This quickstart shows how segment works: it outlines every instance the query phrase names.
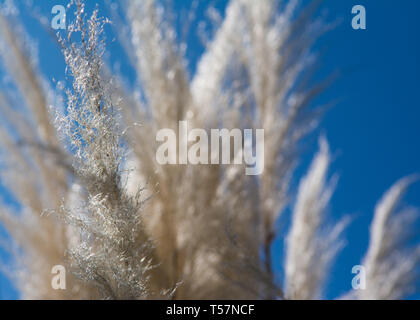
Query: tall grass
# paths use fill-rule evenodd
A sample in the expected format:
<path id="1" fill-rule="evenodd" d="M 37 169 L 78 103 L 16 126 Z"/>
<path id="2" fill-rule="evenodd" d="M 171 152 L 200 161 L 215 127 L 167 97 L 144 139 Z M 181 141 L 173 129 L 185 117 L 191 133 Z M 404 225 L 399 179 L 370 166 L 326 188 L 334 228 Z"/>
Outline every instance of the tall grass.
<path id="1" fill-rule="evenodd" d="M 75 13 L 64 37 L 58 39 L 70 83 L 62 102 L 59 90 L 51 87 L 47 75 L 42 75 L 34 56 L 30 54 L 27 38 L 16 17 L 3 7 L 0 13 L 0 54 L 3 66 L 15 85 L 0 93 L 0 120 L 1 180 L 19 204 L 16 208 L 5 204 L 0 207 L 0 218 L 12 238 L 3 241 L 14 257 L 14 264 L 4 267 L 25 299 L 146 299 L 163 298 L 186 299 L 315 299 L 323 297 L 322 290 L 334 257 L 345 243 L 341 233 L 349 221 L 329 222 L 326 212 L 337 178 L 328 179 L 330 153 L 326 138 L 320 138 L 320 149 L 296 193 L 290 186 L 299 157 L 298 143 L 316 127 L 324 110 L 310 107 L 310 102 L 325 88 L 325 82 L 310 86 L 308 80 L 316 61 L 313 44 L 331 25 L 315 17 L 316 3 L 304 8 L 295 0 L 284 2 L 273 0 L 231 0 L 193 75 L 188 72 L 185 43 L 179 40 L 176 30 L 168 21 L 168 11 L 159 1 L 121 1 L 125 12 L 118 17 L 129 26 L 116 28 L 136 76 L 135 88 L 128 87 L 122 77 L 112 72 L 104 57 L 107 48 L 103 29 L 110 21 L 99 17 L 98 9 L 88 16 L 83 2 L 76 0 L 68 9 Z M 411 292 L 419 255 L 419 248 L 402 250 L 408 242 L 402 237 L 406 223 L 415 218 L 414 209 L 394 212 L 399 201 L 412 179 L 406 178 L 397 183 L 378 204 L 371 227 L 371 240 L 363 263 L 366 268 L 367 289 L 351 293 L 345 297 L 383 299 L 404 297 Z M 261 176 L 247 176 L 240 165 L 181 165 L 161 166 L 156 163 L 156 134 L 162 127 L 177 130 L 178 122 L 186 119 L 191 128 L 249 128 L 265 130 L 265 170 Z M 273 242 L 279 235 L 275 224 L 290 206 L 293 212 L 286 243 L 284 284 L 273 268 Z M 67 272 L 67 290 L 54 290 L 51 286 L 51 270 L 54 265 L 65 265 Z"/>

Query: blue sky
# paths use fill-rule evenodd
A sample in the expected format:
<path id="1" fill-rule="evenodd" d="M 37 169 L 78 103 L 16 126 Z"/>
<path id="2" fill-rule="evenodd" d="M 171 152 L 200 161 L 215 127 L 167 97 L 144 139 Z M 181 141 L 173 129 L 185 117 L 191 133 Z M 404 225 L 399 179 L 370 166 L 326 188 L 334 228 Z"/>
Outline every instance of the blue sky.
<path id="1" fill-rule="evenodd" d="M 375 204 L 386 190 L 398 179 L 409 174 L 420 172 L 420 151 L 419 147 L 420 127 L 420 99 L 418 93 L 420 72 L 420 45 L 419 41 L 420 25 L 418 18 L 420 2 L 409 0 L 377 0 L 363 1 L 345 0 L 335 1 L 324 1 L 324 6 L 330 10 L 331 16 L 344 17 L 343 24 L 324 38 L 324 42 L 328 47 L 322 61 L 322 65 L 328 68 L 339 67 L 342 71 L 341 77 L 323 97 L 323 99 L 342 98 L 341 102 L 327 114 L 321 127 L 326 133 L 332 149 L 338 154 L 331 170 L 340 173 L 340 181 L 331 203 L 331 210 L 335 216 L 349 213 L 354 215 L 355 219 L 348 231 L 348 245 L 340 256 L 332 275 L 327 296 L 332 297 L 344 290 L 349 289 L 351 281 L 351 267 L 359 262 L 366 249 L 368 236 L 368 228 Z M 364 4 L 367 11 L 367 31 L 355 31 L 350 26 L 351 17 L 348 13 L 353 4 Z M 420 206 L 420 186 L 418 182 L 410 190 L 404 200 L 406 204 Z"/>
<path id="2" fill-rule="evenodd" d="M 297 171 L 298 175 L 305 171 L 316 149 L 317 136 L 322 133 L 326 135 L 334 155 L 331 171 L 340 174 L 340 181 L 331 202 L 330 211 L 332 219 L 338 219 L 348 213 L 355 218 L 346 232 L 347 245 L 339 256 L 331 272 L 325 294 L 326 298 L 335 298 L 351 288 L 351 269 L 353 265 L 359 264 L 367 248 L 370 224 L 375 204 L 386 190 L 398 179 L 411 173 L 420 173 L 420 151 L 419 147 L 420 127 L 420 107 L 418 89 L 420 82 L 419 45 L 420 21 L 417 16 L 420 11 L 420 2 L 413 0 L 323 0 L 321 10 L 326 10 L 330 20 L 340 19 L 341 23 L 320 40 L 316 47 L 321 51 L 319 72 L 315 76 L 314 81 L 325 77 L 333 71 L 340 70 L 340 75 L 330 88 L 317 99 L 316 103 L 322 104 L 339 99 L 339 103 L 325 115 L 319 130 L 306 141 L 301 164 Z M 40 62 L 43 72 L 57 80 L 64 80 L 64 67 L 56 47 L 33 21 L 27 17 L 25 24 L 30 28 L 32 37 L 40 44 Z M 352 30 L 351 25 L 351 8 L 357 4 L 365 5 L 367 12 L 367 30 Z M 202 50 L 193 31 L 188 40 L 191 47 L 189 54 L 191 72 L 195 69 L 195 64 Z M 13 299 L 18 297 L 6 279 L 0 275 L 0 299 Z M 409 191 L 403 202 L 420 207 L 420 183 L 416 183 Z M 277 270 L 281 273 L 283 239 L 279 237 L 273 252 Z M 41 12 L 49 18 L 52 6 L 67 1 L 45 0 L 40 3 Z M 174 0 L 175 13 L 180 11 L 187 1 Z M 221 9 L 225 7 L 226 0 L 215 0 L 216 6 Z M 198 16 L 203 16 L 202 8 L 207 5 L 199 4 Z M 110 48 L 113 54 L 121 52 L 112 44 Z M 0 190 L 6 200 L 8 196 Z M 123 73 L 130 71 L 123 68 Z"/>

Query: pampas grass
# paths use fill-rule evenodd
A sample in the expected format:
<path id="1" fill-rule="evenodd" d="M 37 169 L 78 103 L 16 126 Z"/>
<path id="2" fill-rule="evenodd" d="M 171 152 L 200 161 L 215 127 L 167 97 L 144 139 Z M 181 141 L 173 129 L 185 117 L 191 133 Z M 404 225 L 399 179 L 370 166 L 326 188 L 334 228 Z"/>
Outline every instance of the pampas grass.
<path id="1" fill-rule="evenodd" d="M 129 29 L 116 28 L 136 75 L 135 90 L 127 86 L 121 76 L 114 75 L 104 58 L 107 43 L 103 29 L 110 21 L 99 17 L 98 9 L 88 16 L 82 1 L 76 0 L 70 6 L 75 14 L 65 36 L 57 42 L 62 50 L 70 83 L 62 103 L 60 91 L 51 88 L 28 50 L 23 29 L 10 27 L 17 19 L 4 10 L 0 11 L 0 55 L 7 72 L 13 79 L 15 89 L 0 93 L 1 123 L 0 145 L 2 162 L 1 179 L 20 205 L 16 208 L 1 205 L 0 218 L 12 237 L 4 245 L 14 255 L 14 265 L 4 267 L 25 299 L 315 299 L 322 298 L 323 286 L 334 258 L 344 243 L 342 232 L 349 220 L 331 222 L 326 211 L 337 180 L 328 176 L 330 154 L 326 138 L 320 138 L 320 149 L 295 195 L 290 186 L 299 157 L 298 143 L 317 126 L 322 110 L 309 107 L 311 101 L 324 87 L 324 83 L 310 87 L 307 80 L 317 59 L 312 49 L 316 39 L 331 26 L 321 19 L 314 19 L 315 4 L 302 9 L 295 0 L 280 3 L 275 0 L 231 0 L 212 40 L 208 42 L 194 75 L 188 73 L 185 45 L 178 40 L 174 27 L 167 22 L 165 9 L 158 1 L 123 1 L 125 11 L 119 18 L 127 23 Z M 265 170 L 261 176 L 245 176 L 243 167 L 237 165 L 161 166 L 156 163 L 156 133 L 163 128 L 177 130 L 178 122 L 185 120 L 195 128 L 248 128 L 265 130 Z M 372 224 L 369 248 L 363 263 L 367 271 L 367 291 L 351 292 L 347 297 L 363 299 L 391 299 L 405 297 L 410 291 L 418 264 L 419 250 L 410 248 L 404 251 L 403 227 L 416 216 L 411 209 L 396 213 L 395 208 L 412 179 L 408 178 L 397 183 L 378 204 Z M 289 206 L 294 209 L 286 243 L 285 282 L 279 283 L 273 267 L 271 250 L 277 233 L 276 223 Z M 67 290 L 51 289 L 51 268 L 59 263 L 67 269 Z"/>

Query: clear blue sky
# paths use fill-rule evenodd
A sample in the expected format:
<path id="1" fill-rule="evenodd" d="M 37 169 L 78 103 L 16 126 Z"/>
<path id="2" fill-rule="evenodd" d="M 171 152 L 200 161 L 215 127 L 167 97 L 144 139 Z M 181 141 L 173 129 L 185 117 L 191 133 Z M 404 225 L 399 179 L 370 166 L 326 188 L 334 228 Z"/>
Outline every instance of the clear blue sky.
<path id="1" fill-rule="evenodd" d="M 316 148 L 316 138 L 321 132 L 326 134 L 335 156 L 331 171 L 340 174 L 340 181 L 331 203 L 331 215 L 335 220 L 347 213 L 355 217 L 346 233 L 348 241 L 347 247 L 341 253 L 331 272 L 325 294 L 327 298 L 334 298 L 351 288 L 351 267 L 360 263 L 367 246 L 368 230 L 375 204 L 386 190 L 399 178 L 412 173 L 420 173 L 420 152 L 419 148 L 420 126 L 420 107 L 418 89 L 420 82 L 419 45 L 420 22 L 418 18 L 420 2 L 415 0 L 323 0 L 321 9 L 327 9 L 329 19 L 341 19 L 342 23 L 319 42 L 318 47 L 322 52 L 320 69 L 314 80 L 324 77 L 336 70 L 341 70 L 341 75 L 334 83 L 316 102 L 321 104 L 339 99 L 339 103 L 327 113 L 318 131 L 307 142 L 302 162 L 297 174 L 304 172 Z M 40 43 L 41 53 L 40 61 L 43 71 L 58 80 L 63 80 L 64 67 L 57 50 L 35 23 L 29 19 L 24 23 L 30 28 L 32 37 Z M 367 30 L 356 31 L 351 28 L 351 8 L 357 4 L 365 5 L 367 12 Z M 0 299 L 11 299 L 19 297 L 6 279 L 0 275 Z M 188 40 L 192 49 L 189 54 L 192 72 L 202 49 L 193 33 Z M 420 207 L 420 182 L 411 188 L 405 199 L 406 203 Z M 277 269 L 281 272 L 283 239 L 279 238 L 276 244 L 274 256 Z M 48 17 L 52 6 L 66 1 L 45 0 L 40 2 L 41 12 Z M 173 0 L 176 13 L 187 1 Z M 217 7 L 224 9 L 226 0 L 216 0 Z M 203 16 L 202 9 L 206 6 L 202 3 L 199 7 L 199 16 Z M 112 44 L 111 53 L 121 53 Z M 8 199 L 3 191 L 3 198 Z M 123 68 L 123 72 L 131 73 Z"/>

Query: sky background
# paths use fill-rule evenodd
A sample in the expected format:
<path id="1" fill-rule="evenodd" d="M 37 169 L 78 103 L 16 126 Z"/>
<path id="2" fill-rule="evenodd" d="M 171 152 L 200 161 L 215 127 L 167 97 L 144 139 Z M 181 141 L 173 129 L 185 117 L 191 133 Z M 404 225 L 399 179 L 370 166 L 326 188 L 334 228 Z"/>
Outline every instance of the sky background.
<path id="1" fill-rule="evenodd" d="M 420 152 L 419 148 L 420 126 L 419 64 L 420 50 L 419 38 L 420 24 L 418 17 L 420 10 L 420 0 L 323 0 L 320 11 L 325 12 L 330 20 L 342 22 L 318 42 L 316 49 L 320 51 L 320 68 L 312 81 L 319 81 L 335 71 L 340 71 L 340 77 L 314 102 L 321 105 L 339 99 L 338 104 L 325 115 L 319 129 L 306 140 L 302 149 L 302 158 L 294 184 L 298 183 L 300 175 L 305 172 L 317 148 L 317 139 L 320 134 L 326 134 L 334 155 L 330 173 L 339 173 L 340 180 L 331 202 L 330 215 L 334 221 L 349 213 L 354 217 L 346 233 L 347 245 L 338 256 L 329 275 L 324 297 L 335 298 L 351 289 L 352 267 L 360 263 L 368 245 L 369 227 L 376 203 L 387 189 L 400 178 L 413 173 L 420 173 Z M 21 8 L 22 20 L 40 49 L 40 66 L 45 75 L 58 81 L 63 80 L 65 67 L 56 46 L 34 20 Z M 197 25 L 193 23 L 188 39 L 189 48 L 188 55 L 190 73 L 194 73 L 196 63 L 203 49 L 195 32 Z M 367 12 L 367 30 L 355 30 L 351 29 L 352 7 L 358 4 L 365 5 Z M 0 274 L 0 299 L 15 299 L 19 296 L 6 278 Z M 279 237 L 273 249 L 275 265 L 281 281 L 284 238 Z M 420 207 L 420 182 L 412 186 L 404 199 L 404 203 Z M 201 1 L 197 13 L 198 20 L 204 19 L 204 9 L 212 3 L 223 12 L 226 4 L 225 0 Z M 66 1 L 44 0 L 36 2 L 44 16 L 51 18 L 50 9 L 57 4 L 66 4 Z M 180 18 L 182 10 L 190 6 L 190 1 L 173 0 L 174 11 Z M 109 47 L 112 56 L 124 62 L 124 55 L 114 42 Z M 12 200 L 0 184 L 0 195 L 6 203 Z M 130 78 L 133 72 L 122 64 L 121 73 Z M 9 258 L 1 251 L 0 256 L 5 262 Z M 287 230 L 287 221 L 281 225 L 281 230 Z M 97 1 L 89 1 L 89 8 Z"/>

